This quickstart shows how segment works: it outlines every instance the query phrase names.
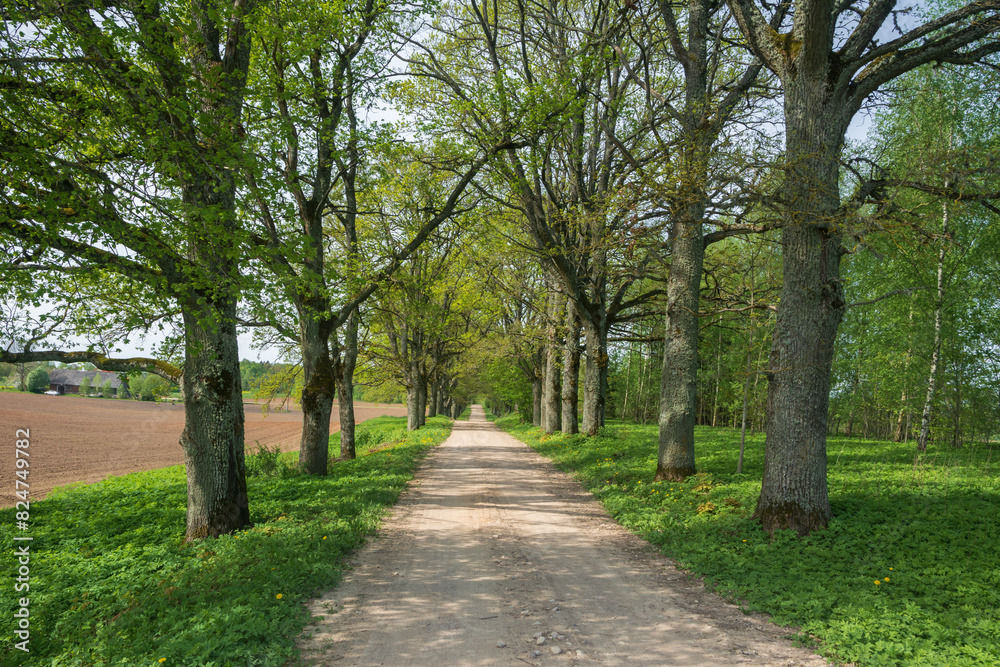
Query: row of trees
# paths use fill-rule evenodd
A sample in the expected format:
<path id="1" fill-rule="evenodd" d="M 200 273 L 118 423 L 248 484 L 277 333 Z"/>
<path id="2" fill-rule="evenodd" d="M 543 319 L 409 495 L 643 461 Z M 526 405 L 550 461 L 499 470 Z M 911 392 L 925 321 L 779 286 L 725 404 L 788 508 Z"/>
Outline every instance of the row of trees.
<path id="1" fill-rule="evenodd" d="M 739 314 L 748 350 L 770 345 L 767 364 L 746 353 L 746 386 L 755 364 L 767 380 L 767 458 L 757 515 L 766 529 L 821 529 L 830 518 L 825 476 L 825 440 L 837 328 L 848 305 L 840 264 L 843 253 L 903 216 L 890 189 L 906 185 L 975 208 L 990 194 L 981 169 L 938 184 L 857 166 L 842 170 L 844 134 L 856 112 L 884 85 L 930 62 L 972 65 L 996 52 L 997 5 L 993 0 L 938 10 L 900 30 L 892 0 L 852 3 L 812 0 L 780 5 L 692 0 L 683 5 L 467 3 L 432 6 L 385 3 L 107 1 L 63 5 L 17 0 L 3 10 L 0 236 L 6 255 L 3 289 L 22 317 L 5 338 L 0 361 L 89 361 L 108 371 L 147 370 L 184 387 L 189 539 L 228 532 L 249 522 L 244 474 L 242 389 L 236 335 L 240 326 L 257 329 L 260 342 L 281 345 L 301 364 L 303 427 L 299 464 L 308 474 L 326 474 L 332 404 L 339 395 L 341 457 L 353 457 L 353 389 L 356 370 L 367 383 L 404 386 L 413 429 L 430 413 L 457 411 L 478 386 L 476 374 L 505 378 L 499 353 L 531 383 L 533 416 L 548 431 L 576 431 L 577 392 L 582 391 L 581 430 L 597 434 L 609 409 L 609 372 L 620 349 L 663 351 L 655 381 L 647 354 L 624 384 L 636 382 L 631 409 L 645 418 L 652 386 L 660 432 L 657 478 L 679 479 L 696 472 L 693 427 L 699 413 L 699 337 L 706 339 L 703 289 L 714 308 Z M 774 244 L 762 252 L 748 288 L 735 295 L 726 275 L 743 271 L 739 236 L 771 233 L 781 250 L 781 269 L 773 268 Z M 115 359 L 115 341 L 155 327 L 167 331 L 167 340 L 151 358 Z M 387 98 L 407 117 L 405 128 L 382 124 L 374 110 Z M 67 349 L 83 333 L 86 350 Z"/>

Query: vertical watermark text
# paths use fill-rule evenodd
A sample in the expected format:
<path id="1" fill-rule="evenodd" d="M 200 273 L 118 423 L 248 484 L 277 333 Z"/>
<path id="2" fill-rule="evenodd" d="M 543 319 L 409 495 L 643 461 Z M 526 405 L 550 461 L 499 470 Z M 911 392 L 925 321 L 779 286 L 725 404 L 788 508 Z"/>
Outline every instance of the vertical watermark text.
<path id="1" fill-rule="evenodd" d="M 29 653 L 30 629 L 29 594 L 30 590 L 30 543 L 32 539 L 29 533 L 30 523 L 30 504 L 29 500 L 30 490 L 29 478 L 30 466 L 30 429 L 16 429 L 14 454 L 15 458 L 15 494 L 19 499 L 16 504 L 15 519 L 17 532 L 13 538 L 15 542 L 16 575 L 14 579 L 14 592 L 18 603 L 14 615 L 15 622 L 14 641 L 14 648 Z"/>

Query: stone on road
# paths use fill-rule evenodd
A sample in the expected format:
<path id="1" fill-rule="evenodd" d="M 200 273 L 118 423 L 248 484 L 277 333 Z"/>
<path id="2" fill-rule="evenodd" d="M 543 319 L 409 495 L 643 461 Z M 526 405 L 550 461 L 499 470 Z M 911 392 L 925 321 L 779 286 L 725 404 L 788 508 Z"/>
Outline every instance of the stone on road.
<path id="1" fill-rule="evenodd" d="M 304 663 L 320 665 L 548 665 L 677 665 L 682 667 L 728 665 L 826 665 L 825 660 L 787 641 L 789 632 L 728 604 L 614 522 L 580 485 L 520 442 L 495 428 L 476 405 L 468 422 L 456 422 L 450 439 L 431 452 L 377 538 L 353 556 L 354 568 L 345 574 L 342 584 L 309 604 L 309 611 L 321 619 L 305 629 L 299 641 Z"/>

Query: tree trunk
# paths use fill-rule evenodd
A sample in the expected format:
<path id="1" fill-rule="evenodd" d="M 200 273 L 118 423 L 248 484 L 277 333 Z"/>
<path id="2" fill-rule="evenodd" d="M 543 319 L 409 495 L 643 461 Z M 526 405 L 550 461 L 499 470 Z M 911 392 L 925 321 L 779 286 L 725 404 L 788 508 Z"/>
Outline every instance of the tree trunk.
<path id="1" fill-rule="evenodd" d="M 437 378 L 432 378 L 428 380 L 429 395 L 427 400 L 428 410 L 427 417 L 434 417 L 438 415 L 439 397 L 438 392 L 439 388 Z"/>
<path id="2" fill-rule="evenodd" d="M 956 373 L 955 374 L 955 388 L 952 415 L 953 429 L 952 446 L 955 448 L 961 448 L 962 444 L 961 419 L 961 400 L 962 372 L 961 362 L 955 364 Z"/>
<path id="3" fill-rule="evenodd" d="M 831 100 L 825 77 L 810 72 L 811 76 L 792 74 L 784 76 L 787 162 L 783 195 L 787 202 L 782 231 L 783 257 L 783 284 L 774 332 L 768 376 L 768 421 L 762 489 L 754 516 L 770 534 L 779 529 L 793 529 L 802 534 L 827 527 L 831 514 L 828 495 L 826 441 L 829 394 L 835 336 L 846 306 L 840 274 L 841 235 L 837 217 L 839 206 L 839 152 L 850 116 L 837 99 Z"/>
<path id="4" fill-rule="evenodd" d="M 187 540 L 219 536 L 250 525 L 245 469 L 244 438 L 244 414 L 236 332 L 236 301 L 232 299 L 211 308 L 184 308 L 186 352 L 182 383 L 185 397 L 185 426 L 180 438 L 187 474 Z"/>
<path id="5" fill-rule="evenodd" d="M 578 407 L 580 354 L 579 349 L 580 327 L 575 304 L 572 299 L 567 299 L 566 308 L 566 326 L 563 356 L 562 407 L 562 433 L 569 435 L 578 433 Z"/>
<path id="6" fill-rule="evenodd" d="M 600 317 L 596 324 L 588 319 L 584 321 L 585 338 L 584 407 L 582 430 L 586 435 L 595 436 L 604 423 L 607 381 L 607 341 L 606 318 Z"/>
<path id="7" fill-rule="evenodd" d="M 921 422 L 921 428 L 917 444 L 918 451 L 925 451 L 928 444 L 932 406 L 936 389 L 936 383 L 940 358 L 941 344 L 942 315 L 945 291 L 944 282 L 944 262 L 947 250 L 946 240 L 948 236 L 949 220 L 948 200 L 944 199 L 942 205 L 942 245 L 938 252 L 937 273 L 937 291 L 935 304 L 933 348 L 928 380 L 928 387 L 923 408 Z M 946 179 L 944 188 L 948 189 L 950 184 Z"/>
<path id="8" fill-rule="evenodd" d="M 428 384 L 423 362 L 418 365 L 417 386 L 417 417 L 419 422 L 419 426 L 424 426 L 426 422 L 426 413 L 428 393 Z"/>
<path id="9" fill-rule="evenodd" d="M 307 313 L 300 315 L 300 345 L 302 357 L 303 386 L 301 398 L 303 426 L 300 442 L 299 469 L 307 474 L 323 476 L 327 474 L 330 425 L 335 389 L 334 369 L 328 342 L 328 327 L 324 321 L 308 314 L 323 311 L 307 304 L 299 308 Z"/>
<path id="10" fill-rule="evenodd" d="M 418 356 L 415 348 L 412 348 L 409 363 L 409 371 L 406 379 L 407 401 L 407 431 L 413 431 L 419 429 L 421 425 L 420 414 L 419 416 L 420 403 L 419 392 L 420 378 Z"/>
<path id="11" fill-rule="evenodd" d="M 893 437 L 893 441 L 898 443 L 903 441 L 903 434 L 904 414 L 907 410 L 908 392 L 909 369 L 912 358 L 913 346 L 912 339 L 913 333 L 912 329 L 914 309 L 914 301 L 911 294 L 910 308 L 908 319 L 908 345 L 904 363 L 903 376 L 903 387 L 900 400 L 900 407 L 896 421 L 896 425 Z"/>
<path id="12" fill-rule="evenodd" d="M 548 317 L 546 355 L 546 362 L 543 385 L 542 407 L 543 419 L 542 427 L 546 434 L 555 433 L 559 428 L 559 406 L 560 394 L 558 385 L 559 375 L 559 363 L 558 359 L 559 351 L 557 321 L 559 314 L 559 295 L 552 291 L 548 298 Z"/>
<path id="13" fill-rule="evenodd" d="M 625 388 L 619 415 L 619 417 L 623 419 L 627 418 L 628 411 L 630 387 L 634 354 L 634 343 L 631 343 L 627 351 L 628 359 L 624 384 Z"/>
<path id="14" fill-rule="evenodd" d="M 717 426 L 718 412 L 718 404 L 721 381 L 721 345 L 722 331 L 720 327 L 719 331 L 718 340 L 716 351 L 717 367 L 715 377 L 715 385 L 713 401 L 712 418 L 711 424 L 713 428 Z"/>
<path id="15" fill-rule="evenodd" d="M 659 419 L 659 441 L 656 480 L 681 481 L 696 472 L 694 449 L 694 429 L 697 412 L 698 332 L 698 310 L 704 254 L 704 243 L 702 235 L 703 201 L 699 200 L 690 203 L 683 216 L 675 220 L 671 242 L 672 261 L 668 278 L 663 364 L 661 380 Z"/>
<path id="16" fill-rule="evenodd" d="M 353 402 L 353 378 L 358 352 L 358 314 L 355 310 L 349 317 L 344 329 L 344 340 L 340 350 L 340 357 L 337 369 L 336 379 L 339 398 L 338 402 L 340 426 L 340 459 L 345 460 L 352 460 L 356 458 L 356 426 Z"/>
<path id="17" fill-rule="evenodd" d="M 543 389 L 543 378 L 542 380 L 543 369 L 540 364 L 540 360 L 543 348 L 539 348 L 533 355 L 534 366 L 533 369 L 534 375 L 532 381 L 532 423 L 534 427 L 542 427 L 542 421 L 543 403 L 542 399 Z"/>

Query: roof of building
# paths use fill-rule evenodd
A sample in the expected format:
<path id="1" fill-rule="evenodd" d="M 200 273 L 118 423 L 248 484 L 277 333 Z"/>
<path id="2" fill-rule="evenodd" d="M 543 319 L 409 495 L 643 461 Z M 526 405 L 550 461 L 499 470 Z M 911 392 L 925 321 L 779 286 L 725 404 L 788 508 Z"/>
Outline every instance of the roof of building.
<path id="1" fill-rule="evenodd" d="M 93 371 L 66 369 L 48 369 L 50 385 L 61 385 L 80 386 L 85 377 L 89 377 L 92 386 L 98 385 L 102 386 L 109 380 L 112 389 L 118 389 L 122 383 L 115 372 L 93 370 Z"/>

